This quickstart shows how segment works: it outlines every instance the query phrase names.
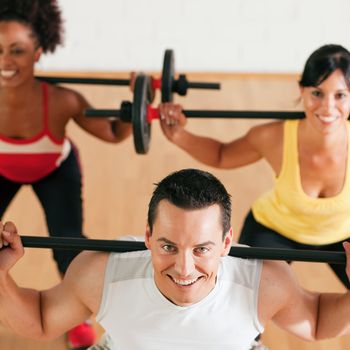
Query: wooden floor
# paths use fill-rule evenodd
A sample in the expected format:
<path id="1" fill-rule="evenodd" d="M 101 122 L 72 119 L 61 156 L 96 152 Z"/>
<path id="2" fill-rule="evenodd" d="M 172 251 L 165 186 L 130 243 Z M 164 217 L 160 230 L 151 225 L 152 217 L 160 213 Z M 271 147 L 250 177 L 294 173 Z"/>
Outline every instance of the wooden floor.
<path id="1" fill-rule="evenodd" d="M 106 144 L 88 135 L 73 125 L 69 125 L 69 135 L 74 139 L 80 150 L 84 176 L 84 228 L 88 237 L 113 239 L 123 235 L 143 235 L 145 226 L 147 206 L 154 184 L 170 172 L 182 168 L 195 167 L 211 171 L 224 182 L 233 198 L 233 227 L 237 238 L 244 218 L 255 198 L 272 186 L 273 180 L 271 172 L 264 162 L 259 162 L 253 165 L 236 170 L 219 170 L 203 166 L 165 140 L 156 122 L 154 122 L 150 152 L 146 155 L 135 155 L 132 138 L 119 145 Z M 298 96 L 296 76 L 267 76 L 216 74 L 194 74 L 187 77 L 194 80 L 220 81 L 223 85 L 221 91 L 189 91 L 188 96 L 183 98 L 176 98 L 188 109 L 196 109 L 293 110 Z M 58 282 L 59 278 L 51 256 L 51 252 L 47 250 L 27 249 L 25 255 L 12 271 L 15 280 L 22 286 L 35 288 L 46 289 Z M 47 235 L 43 212 L 30 187 L 25 187 L 19 192 L 6 214 L 5 219 L 10 219 L 18 224 L 20 232 L 25 235 Z M 350 336 L 314 343 L 308 343 L 291 336 L 270 324 L 265 331 L 263 337 L 270 350 L 350 350 Z M 196 132 L 228 141 L 243 134 L 252 126 L 263 121 L 235 120 L 190 120 L 187 127 Z M 344 291 L 342 287 L 327 266 L 320 264 L 294 263 L 293 267 L 302 285 L 317 291 Z M 121 100 L 131 100 L 131 93 L 125 88 L 76 86 L 96 107 L 107 108 L 119 108 Z M 64 336 L 51 343 L 39 343 L 21 338 L 0 326 L 0 350 L 67 350 Z M 101 335 L 102 329 L 96 325 L 97 332 Z"/>

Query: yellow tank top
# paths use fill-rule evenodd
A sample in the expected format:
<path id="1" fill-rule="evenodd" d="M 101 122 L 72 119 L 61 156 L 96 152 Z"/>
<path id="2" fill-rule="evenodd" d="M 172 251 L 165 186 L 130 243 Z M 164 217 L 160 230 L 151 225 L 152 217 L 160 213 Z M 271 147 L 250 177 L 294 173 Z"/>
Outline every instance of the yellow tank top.
<path id="1" fill-rule="evenodd" d="M 327 198 L 313 198 L 309 196 L 303 191 L 301 183 L 298 156 L 297 138 L 298 120 L 289 120 L 284 123 L 283 159 L 281 172 L 275 182 L 274 188 L 257 199 L 252 207 L 252 211 L 255 218 L 259 223 L 276 231 L 286 237 L 300 243 L 314 245 L 323 245 L 333 243 L 347 239 L 350 235 L 350 165 L 349 146 L 347 154 L 347 165 L 345 182 L 342 191 L 335 196 Z M 348 122 L 348 139 L 350 143 L 350 125 Z"/>

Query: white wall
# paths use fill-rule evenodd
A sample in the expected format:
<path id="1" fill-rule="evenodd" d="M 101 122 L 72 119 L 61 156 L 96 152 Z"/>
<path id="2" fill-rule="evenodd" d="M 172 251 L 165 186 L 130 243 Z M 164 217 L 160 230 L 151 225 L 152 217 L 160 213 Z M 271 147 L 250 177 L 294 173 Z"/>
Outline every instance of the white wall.
<path id="1" fill-rule="evenodd" d="M 338 43 L 350 49 L 350 0 L 177 0 L 58 0 L 62 8 L 66 30 L 65 43 L 55 54 L 43 57 L 37 68 L 47 70 L 90 71 L 127 71 L 131 70 L 160 71 L 163 53 L 167 47 L 176 50 L 176 71 L 272 72 L 299 72 L 303 67 L 305 60 L 314 49 L 326 43 Z"/>

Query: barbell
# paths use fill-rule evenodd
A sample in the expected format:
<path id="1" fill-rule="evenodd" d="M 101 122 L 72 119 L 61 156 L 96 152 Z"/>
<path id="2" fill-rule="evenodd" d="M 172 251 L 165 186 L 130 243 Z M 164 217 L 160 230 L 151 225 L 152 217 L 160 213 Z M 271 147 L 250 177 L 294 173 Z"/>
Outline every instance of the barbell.
<path id="1" fill-rule="evenodd" d="M 150 99 L 153 100 L 156 90 L 161 90 L 161 102 L 173 102 L 173 94 L 176 93 L 182 96 L 186 95 L 188 89 L 220 89 L 220 83 L 196 82 L 191 82 L 187 80 L 186 75 L 180 74 L 177 80 L 175 77 L 175 64 L 174 51 L 169 49 L 165 51 L 163 61 L 162 74 L 160 79 L 150 77 L 151 80 Z M 83 84 L 100 85 L 125 86 L 129 86 L 132 80 L 128 79 L 98 78 L 69 77 L 36 76 L 37 79 L 51 83 Z"/>
<path id="2" fill-rule="evenodd" d="M 81 251 L 85 250 L 94 251 L 117 252 L 121 253 L 125 252 L 145 250 L 147 249 L 144 242 L 93 239 L 75 238 L 47 237 L 25 236 L 21 236 L 21 240 L 24 247 L 33 248 L 44 248 Z M 324 251 L 310 250 L 295 250 L 289 249 L 271 248 L 232 246 L 228 255 L 236 257 L 251 259 L 276 260 L 315 262 L 319 262 L 333 264 L 346 264 L 346 256 L 345 252 Z"/>
<path id="3" fill-rule="evenodd" d="M 89 109 L 85 110 L 85 115 L 89 117 L 114 117 L 122 119 L 123 121 L 132 123 L 133 129 L 133 136 L 135 149 L 138 154 L 144 154 L 148 153 L 151 136 L 151 122 L 155 119 L 159 119 L 160 117 L 158 108 L 154 108 L 150 105 L 151 101 L 148 95 L 151 88 L 150 78 L 144 75 L 139 75 L 136 79 L 135 84 L 133 102 L 123 101 L 120 110 L 106 109 Z M 305 117 L 304 112 L 284 111 L 238 111 L 210 110 L 183 110 L 184 115 L 189 118 L 231 118 L 268 119 L 300 119 Z"/>

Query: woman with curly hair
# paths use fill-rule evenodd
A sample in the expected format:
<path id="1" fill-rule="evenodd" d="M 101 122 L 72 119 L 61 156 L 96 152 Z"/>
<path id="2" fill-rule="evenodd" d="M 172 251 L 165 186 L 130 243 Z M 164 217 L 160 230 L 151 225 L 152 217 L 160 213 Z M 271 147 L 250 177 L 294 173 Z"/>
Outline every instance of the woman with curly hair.
<path id="1" fill-rule="evenodd" d="M 116 121 L 89 119 L 83 116 L 83 111 L 90 106 L 83 96 L 72 90 L 42 82 L 34 78 L 34 67 L 43 53 L 54 52 L 57 46 L 62 43 L 62 24 L 61 13 L 56 0 L 1 0 L 0 5 L 0 176 L 0 218 L 22 185 L 27 184 L 31 185 L 44 210 L 49 233 L 52 236 L 84 237 L 82 230 L 82 205 L 81 190 L 82 182 L 77 149 L 66 136 L 66 127 L 71 118 L 87 132 L 107 142 L 119 143 L 131 134 L 131 125 Z M 80 325 L 68 335 L 75 348 L 82 349 L 93 342 L 90 326 Z M 54 258 L 62 276 L 77 252 L 63 251 L 54 251 Z M 84 339 L 77 339 L 78 330 L 86 333 Z"/>

